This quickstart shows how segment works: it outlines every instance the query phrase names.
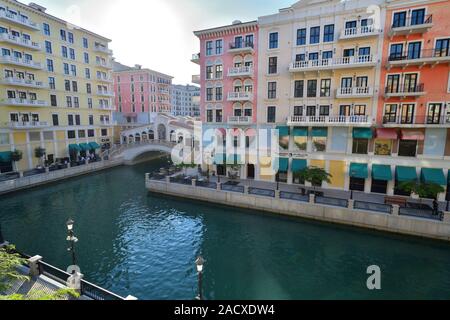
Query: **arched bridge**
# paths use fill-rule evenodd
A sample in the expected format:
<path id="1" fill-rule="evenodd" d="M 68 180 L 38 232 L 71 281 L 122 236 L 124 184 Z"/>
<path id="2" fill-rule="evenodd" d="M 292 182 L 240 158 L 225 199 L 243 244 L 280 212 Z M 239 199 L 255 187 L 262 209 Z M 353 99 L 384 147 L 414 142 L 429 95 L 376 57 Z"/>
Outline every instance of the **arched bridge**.
<path id="1" fill-rule="evenodd" d="M 123 159 L 125 163 L 131 163 L 137 159 L 140 156 L 146 153 L 153 152 L 160 152 L 170 154 L 172 153 L 172 149 L 176 146 L 176 143 L 164 140 L 149 140 L 145 141 L 119 145 L 114 146 L 110 151 L 110 158 L 117 159 Z"/>

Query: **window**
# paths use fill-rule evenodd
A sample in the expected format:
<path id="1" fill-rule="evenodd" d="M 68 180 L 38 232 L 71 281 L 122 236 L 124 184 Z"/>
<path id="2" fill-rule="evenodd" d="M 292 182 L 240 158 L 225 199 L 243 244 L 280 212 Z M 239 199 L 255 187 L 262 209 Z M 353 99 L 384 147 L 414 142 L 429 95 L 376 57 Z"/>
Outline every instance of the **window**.
<path id="1" fill-rule="evenodd" d="M 330 24 L 332 25 L 326 25 L 324 28 L 324 42 L 333 42 L 334 40 L 334 24 Z"/>
<path id="2" fill-rule="evenodd" d="M 94 119 L 93 115 L 89 115 L 88 118 L 88 122 L 90 126 L 93 126 L 94 124 Z"/>
<path id="3" fill-rule="evenodd" d="M 76 81 L 72 81 L 72 88 L 73 92 L 78 92 L 78 88 L 77 83 Z"/>
<path id="4" fill-rule="evenodd" d="M 390 51 L 389 59 L 390 61 L 401 60 L 403 56 L 403 44 L 391 44 Z"/>
<path id="5" fill-rule="evenodd" d="M 269 64 L 268 73 L 271 74 L 276 74 L 278 72 L 277 69 L 277 57 L 269 57 Z"/>
<path id="6" fill-rule="evenodd" d="M 325 60 L 332 59 L 333 57 L 333 51 L 323 51 L 322 55 L 322 59 Z M 326 63 L 325 61 L 322 63 Z"/>
<path id="7" fill-rule="evenodd" d="M 223 40 L 216 40 L 216 55 L 221 55 L 223 52 Z"/>
<path id="8" fill-rule="evenodd" d="M 87 83 L 86 86 L 86 91 L 89 95 L 90 94 L 92 93 L 92 89 L 91 84 Z"/>
<path id="9" fill-rule="evenodd" d="M 47 71 L 50 72 L 54 72 L 53 60 L 49 59 L 47 59 Z"/>
<path id="10" fill-rule="evenodd" d="M 303 116 L 303 106 L 294 106 L 294 116 Z"/>
<path id="11" fill-rule="evenodd" d="M 70 64 L 64 63 L 63 64 L 64 74 L 68 75 L 70 74 L 69 65 Z"/>
<path id="12" fill-rule="evenodd" d="M 76 59 L 75 56 L 75 50 L 71 48 L 69 50 L 70 55 L 70 59 L 74 60 Z"/>
<path id="13" fill-rule="evenodd" d="M 74 97 L 73 99 L 74 103 L 74 107 L 77 108 L 79 108 L 79 98 L 78 97 Z"/>
<path id="14" fill-rule="evenodd" d="M 93 108 L 93 103 L 92 98 L 88 98 L 88 108 L 91 109 Z"/>
<path id="15" fill-rule="evenodd" d="M 56 88 L 55 79 L 56 78 L 52 77 L 47 78 L 49 79 L 49 85 L 50 89 L 55 90 Z"/>
<path id="16" fill-rule="evenodd" d="M 223 120 L 223 111 L 221 110 L 216 110 L 216 121 L 217 123 L 221 123 Z"/>
<path id="17" fill-rule="evenodd" d="M 208 80 L 212 80 L 214 76 L 213 71 L 213 67 L 211 66 L 207 66 L 206 69 L 206 79 Z"/>
<path id="18" fill-rule="evenodd" d="M 398 74 L 394 74 L 396 75 L 388 75 L 387 81 L 386 92 L 387 93 L 398 93 L 400 88 L 400 75 Z"/>
<path id="19" fill-rule="evenodd" d="M 49 24 L 45 23 L 43 23 L 43 29 L 44 35 L 49 36 L 51 35 L 50 28 Z"/>
<path id="20" fill-rule="evenodd" d="M 330 97 L 331 93 L 331 79 L 322 79 L 321 82 L 321 87 L 320 96 L 323 97 Z"/>
<path id="21" fill-rule="evenodd" d="M 84 53 L 84 62 L 87 64 L 89 64 L 89 54 L 88 53 Z"/>
<path id="22" fill-rule="evenodd" d="M 317 61 L 319 58 L 319 56 L 317 52 L 311 52 L 313 53 L 309 53 L 309 60 L 313 61 Z"/>
<path id="23" fill-rule="evenodd" d="M 369 140 L 367 139 L 353 139 L 353 154 L 368 154 L 368 148 Z"/>
<path id="24" fill-rule="evenodd" d="M 417 141 L 415 140 L 400 140 L 399 145 L 398 157 L 399 156 L 408 157 L 416 157 L 417 147 Z"/>
<path id="25" fill-rule="evenodd" d="M 221 101 L 223 98 L 223 92 L 222 87 L 217 87 L 215 88 L 216 94 L 216 101 Z"/>
<path id="26" fill-rule="evenodd" d="M 72 97 L 68 96 L 66 98 L 66 106 L 70 108 L 72 107 Z"/>
<path id="27" fill-rule="evenodd" d="M 207 117 L 206 121 L 210 123 L 213 122 L 213 110 L 207 110 L 207 115 L 206 119 Z"/>
<path id="28" fill-rule="evenodd" d="M 316 116 L 316 106 L 307 106 L 306 111 L 306 116 L 312 117 Z"/>
<path id="29" fill-rule="evenodd" d="M 69 42 L 73 44 L 74 42 L 74 37 L 73 33 L 69 32 L 68 33 L 68 38 Z"/>
<path id="30" fill-rule="evenodd" d="M 211 41 L 207 41 L 206 44 L 206 56 L 208 56 L 212 55 L 213 46 L 213 42 Z"/>
<path id="31" fill-rule="evenodd" d="M 52 54 L 52 46 L 51 42 L 47 41 L 45 41 L 45 43 L 46 53 L 51 54 Z"/>
<path id="32" fill-rule="evenodd" d="M 408 45 L 408 58 L 409 60 L 414 59 L 419 59 L 421 56 L 421 48 L 422 44 L 419 40 L 419 42 L 410 42 Z"/>
<path id="33" fill-rule="evenodd" d="M 394 13 L 393 22 L 393 28 L 397 28 L 406 26 L 406 12 L 396 12 L 398 13 Z"/>
<path id="34" fill-rule="evenodd" d="M 396 123 L 397 119 L 397 107 L 399 107 L 395 104 L 389 104 L 385 106 L 385 108 L 383 122 L 384 124 L 389 123 Z"/>
<path id="35" fill-rule="evenodd" d="M 359 191 L 364 192 L 365 190 L 365 179 L 360 178 L 356 178 L 352 177 L 350 179 L 350 190 L 353 191 Z"/>
<path id="36" fill-rule="evenodd" d="M 90 79 L 91 78 L 90 71 L 90 70 L 91 69 L 87 68 L 85 70 L 85 75 L 87 79 Z"/>
<path id="37" fill-rule="evenodd" d="M 51 105 L 53 107 L 57 107 L 57 96 L 55 95 L 50 95 Z"/>
<path id="38" fill-rule="evenodd" d="M 354 116 L 359 116 L 361 117 L 366 115 L 366 105 L 355 105 L 354 108 Z"/>
<path id="39" fill-rule="evenodd" d="M 444 107 L 442 103 L 430 103 L 428 107 L 427 120 L 427 124 L 440 124 L 441 122 L 441 117 L 443 116 L 444 112 Z"/>
<path id="40" fill-rule="evenodd" d="M 82 125 L 81 124 L 81 120 L 80 115 L 76 114 L 78 115 L 75 115 L 75 124 L 78 126 Z"/>
<path id="41" fill-rule="evenodd" d="M 213 88 L 207 88 L 206 91 L 206 101 L 212 101 L 213 99 Z"/>
<path id="42" fill-rule="evenodd" d="M 83 47 L 87 49 L 88 47 L 89 49 L 88 40 L 87 38 L 83 38 Z"/>
<path id="43" fill-rule="evenodd" d="M 274 32 L 269 34 L 269 49 L 274 49 L 278 48 L 278 32 Z"/>
<path id="44" fill-rule="evenodd" d="M 275 123 L 276 121 L 276 107 L 272 106 L 270 106 L 268 107 L 267 116 L 267 122 L 270 123 Z"/>
<path id="45" fill-rule="evenodd" d="M 76 137 L 76 132 L 73 130 L 69 130 L 68 132 L 67 130 L 68 139 L 75 139 Z"/>
<path id="46" fill-rule="evenodd" d="M 303 98 L 304 94 L 304 80 L 296 80 L 294 84 L 294 97 L 297 98 Z"/>
<path id="47" fill-rule="evenodd" d="M 374 154 L 376 155 L 385 156 L 389 156 L 391 155 L 392 145 L 393 140 L 389 140 L 377 139 L 375 142 Z"/>
<path id="48" fill-rule="evenodd" d="M 77 74 L 76 70 L 76 66 L 75 65 L 71 65 L 71 70 L 72 76 L 76 76 Z"/>
<path id="49" fill-rule="evenodd" d="M 330 106 L 328 105 L 321 105 L 319 108 L 319 116 L 329 116 L 330 114 Z"/>
<path id="50" fill-rule="evenodd" d="M 68 124 L 69 126 L 73 126 L 74 124 L 74 119 L 73 115 L 69 114 L 68 117 Z"/>
<path id="51" fill-rule="evenodd" d="M 446 38 L 448 39 L 440 39 L 436 40 L 436 43 L 434 55 L 437 57 L 446 57 L 450 56 L 450 38 Z"/>
<path id="52" fill-rule="evenodd" d="M 215 78 L 217 79 L 221 79 L 223 76 L 223 66 L 221 65 L 216 65 L 215 70 Z"/>
<path id="53" fill-rule="evenodd" d="M 78 137 L 80 138 L 84 138 L 86 137 L 86 133 L 85 130 L 79 130 L 78 133 Z"/>
<path id="54" fill-rule="evenodd" d="M 298 29 L 297 32 L 297 46 L 304 45 L 306 45 L 306 43 L 307 29 L 305 28 L 301 29 Z"/>
<path id="55" fill-rule="evenodd" d="M 70 80 L 65 80 L 64 84 L 65 82 L 65 91 L 70 91 L 71 89 L 70 84 Z"/>
<path id="56" fill-rule="evenodd" d="M 419 25 L 424 24 L 425 20 L 425 8 L 421 9 L 412 10 L 411 17 L 411 25 Z"/>
<path id="57" fill-rule="evenodd" d="M 316 97 L 317 95 L 317 80 L 308 80 L 307 89 L 307 97 Z"/>
<path id="58" fill-rule="evenodd" d="M 372 193 L 387 194 L 387 189 L 388 183 L 387 181 L 379 180 L 372 179 L 372 183 L 371 190 Z"/>
<path id="59" fill-rule="evenodd" d="M 91 129 L 89 129 L 88 132 L 88 137 L 95 137 L 95 130 Z"/>
<path id="60" fill-rule="evenodd" d="M 61 48 L 62 52 L 62 56 L 65 58 L 68 58 L 68 52 L 67 47 L 63 46 Z"/>
<path id="61" fill-rule="evenodd" d="M 277 83 L 275 82 L 269 82 L 268 85 L 268 99 L 276 99 Z"/>
<path id="62" fill-rule="evenodd" d="M 67 39 L 66 35 L 66 31 L 61 29 L 60 32 L 60 34 L 61 40 L 66 41 Z"/>
<path id="63" fill-rule="evenodd" d="M 52 120 L 53 126 L 59 126 L 59 118 L 57 114 L 52 114 Z"/>
<path id="64" fill-rule="evenodd" d="M 320 42 L 320 26 L 316 27 L 312 27 L 310 30 L 310 44 L 316 44 Z"/>

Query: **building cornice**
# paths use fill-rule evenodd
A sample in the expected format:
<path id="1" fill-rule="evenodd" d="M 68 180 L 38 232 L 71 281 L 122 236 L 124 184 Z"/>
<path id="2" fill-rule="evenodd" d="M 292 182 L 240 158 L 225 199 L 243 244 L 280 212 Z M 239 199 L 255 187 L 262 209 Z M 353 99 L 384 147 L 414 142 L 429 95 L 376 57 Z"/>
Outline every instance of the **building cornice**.
<path id="1" fill-rule="evenodd" d="M 235 24 L 214 28 L 197 31 L 194 32 L 195 35 L 201 39 L 213 37 L 223 36 L 238 33 L 243 33 L 248 32 L 257 31 L 258 27 L 258 21 L 254 21 L 248 22 Z"/>

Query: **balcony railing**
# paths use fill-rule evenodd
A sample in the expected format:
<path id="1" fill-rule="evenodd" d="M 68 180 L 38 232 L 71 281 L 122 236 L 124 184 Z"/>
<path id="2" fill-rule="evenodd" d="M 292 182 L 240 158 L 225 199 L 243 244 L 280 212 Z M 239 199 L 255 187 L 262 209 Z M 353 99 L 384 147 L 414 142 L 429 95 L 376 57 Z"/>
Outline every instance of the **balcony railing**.
<path id="1" fill-rule="evenodd" d="M 5 42 L 28 48 L 34 50 L 40 51 L 42 49 L 41 48 L 40 44 L 24 38 L 5 33 L 1 33 L 0 36 L 0 42 Z"/>
<path id="2" fill-rule="evenodd" d="M 399 97 L 414 96 L 418 96 L 423 95 L 425 94 L 424 85 L 425 84 L 420 84 L 416 85 L 404 86 L 403 85 L 396 88 L 394 87 L 386 87 L 385 90 L 385 96 L 388 97 Z"/>
<path id="3" fill-rule="evenodd" d="M 254 43 L 252 42 L 231 42 L 229 46 L 230 51 L 236 51 L 234 52 L 245 51 L 253 51 L 254 49 Z"/>
<path id="4" fill-rule="evenodd" d="M 107 48 L 106 46 L 96 45 L 95 44 L 94 49 L 95 51 L 103 53 L 110 55 L 114 54 L 112 50 Z"/>
<path id="5" fill-rule="evenodd" d="M 371 25 L 372 26 L 364 26 L 352 28 L 347 28 L 342 31 L 340 39 L 350 39 L 355 38 L 372 36 L 376 36 L 380 34 L 380 30 Z"/>
<path id="6" fill-rule="evenodd" d="M 12 129 L 21 129 L 38 128 L 42 128 L 49 127 L 49 126 L 48 122 L 32 121 L 25 122 L 21 121 L 19 122 L 10 122 L 6 123 L 6 126 Z"/>
<path id="7" fill-rule="evenodd" d="M 228 123 L 233 124 L 239 125 L 240 124 L 247 125 L 252 123 L 252 117 L 248 116 L 230 116 L 228 119 Z"/>
<path id="8" fill-rule="evenodd" d="M 200 62 L 200 53 L 195 53 L 197 54 L 193 54 L 192 57 L 191 61 L 194 63 L 199 64 Z"/>
<path id="9" fill-rule="evenodd" d="M 103 90 L 97 90 L 97 95 L 102 96 L 112 97 L 115 96 L 115 93 L 111 91 Z"/>
<path id="10" fill-rule="evenodd" d="M 417 65 L 432 64 L 445 63 L 450 61 L 450 46 L 449 48 L 435 49 L 426 49 L 416 53 L 413 52 L 408 54 L 391 54 L 388 58 L 388 63 L 390 66 L 405 65 Z"/>
<path id="11" fill-rule="evenodd" d="M 389 33 L 390 36 L 410 34 L 413 33 L 422 33 L 426 31 L 433 26 L 433 15 L 428 15 L 421 18 L 414 18 L 410 16 L 404 20 L 398 19 L 400 20 L 394 20 Z"/>
<path id="12" fill-rule="evenodd" d="M 35 62 L 34 61 L 22 58 L 23 59 L 11 56 L 5 55 L 0 57 L 0 62 L 6 64 L 10 64 L 37 69 L 42 69 L 42 67 L 41 63 Z"/>
<path id="13" fill-rule="evenodd" d="M 0 11 L 0 19 L 5 20 L 9 22 L 17 24 L 24 27 L 36 30 L 40 30 L 38 24 L 31 21 L 30 20 L 16 14 L 13 14 L 9 12 L 5 11 Z"/>
<path id="14" fill-rule="evenodd" d="M 0 81 L 4 84 L 18 86 L 29 87 L 41 89 L 45 89 L 48 88 L 48 85 L 40 81 L 38 81 L 14 77 L 7 77 Z"/>
<path id="15" fill-rule="evenodd" d="M 371 67 L 376 65 L 377 61 L 376 56 L 370 55 L 365 55 L 361 56 L 357 56 L 337 58 L 315 60 L 301 61 L 296 61 L 291 64 L 290 70 L 291 72 L 306 71 L 314 71 L 324 69 L 338 69 L 343 68 L 366 67 Z"/>
<path id="16" fill-rule="evenodd" d="M 293 125 L 298 125 L 302 124 L 307 125 L 307 124 L 316 125 L 327 125 L 334 126 L 344 125 L 365 126 L 370 126 L 372 123 L 369 116 L 293 116 L 288 120 L 288 124 Z"/>
<path id="17" fill-rule="evenodd" d="M 105 110 L 112 110 L 115 108 L 111 105 L 99 104 L 98 107 L 98 109 Z"/>
<path id="18" fill-rule="evenodd" d="M 109 121 L 105 120 L 101 120 L 100 123 L 101 126 L 111 126 L 116 124 L 112 121 L 110 119 Z"/>
<path id="19" fill-rule="evenodd" d="M 9 98 L 7 99 L 3 99 L 1 100 L 1 104 L 5 105 L 18 106 L 40 107 L 46 107 L 48 106 L 48 102 L 43 100 L 21 99 L 17 98 Z"/>
<path id="20" fill-rule="evenodd" d="M 433 115 L 425 115 L 409 115 L 405 116 L 399 115 L 385 115 L 383 118 L 383 125 L 408 126 L 422 126 L 445 125 L 450 126 L 450 115 L 439 115 L 441 114 Z"/>
<path id="21" fill-rule="evenodd" d="M 229 93 L 228 94 L 228 101 L 248 101 L 253 100 L 253 93 L 249 92 L 231 92 Z"/>
<path id="22" fill-rule="evenodd" d="M 232 77 L 237 76 L 252 76 L 253 74 L 253 69 L 254 68 L 245 66 L 243 67 L 237 67 L 229 68 L 228 72 L 228 76 Z"/>
<path id="23" fill-rule="evenodd" d="M 336 93 L 337 98 L 345 98 L 364 97 L 369 97 L 373 96 L 373 88 L 369 87 L 342 87 L 337 89 L 337 95 Z"/>
<path id="24" fill-rule="evenodd" d="M 100 61 L 102 60 L 98 61 L 97 59 L 96 64 L 97 66 L 109 69 L 112 69 L 112 67 L 111 63 L 104 61 Z"/>
<path id="25" fill-rule="evenodd" d="M 201 83 L 201 79 L 200 75 L 193 75 L 192 78 L 192 83 L 199 84 Z"/>
<path id="26" fill-rule="evenodd" d="M 97 80 L 105 82 L 109 82 L 109 83 L 113 82 L 112 78 L 111 78 L 107 76 L 99 75 L 101 76 L 97 75 Z"/>

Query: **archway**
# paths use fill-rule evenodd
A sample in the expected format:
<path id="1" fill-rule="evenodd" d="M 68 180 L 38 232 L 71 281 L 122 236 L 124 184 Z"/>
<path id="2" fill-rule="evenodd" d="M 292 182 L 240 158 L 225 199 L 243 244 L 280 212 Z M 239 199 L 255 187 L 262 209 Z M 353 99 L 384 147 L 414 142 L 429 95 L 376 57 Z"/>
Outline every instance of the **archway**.
<path id="1" fill-rule="evenodd" d="M 155 135 L 153 130 L 149 130 L 148 136 L 149 140 L 155 140 Z"/>
<path id="2" fill-rule="evenodd" d="M 128 140 L 128 142 L 129 144 L 134 143 L 134 136 L 133 135 L 129 135 Z"/>
<path id="3" fill-rule="evenodd" d="M 166 128 L 163 124 L 159 124 L 158 127 L 158 139 L 161 140 L 167 140 L 167 133 Z"/>
<path id="4" fill-rule="evenodd" d="M 141 141 L 141 137 L 139 133 L 138 132 L 135 136 L 135 142 L 140 142 Z"/>

